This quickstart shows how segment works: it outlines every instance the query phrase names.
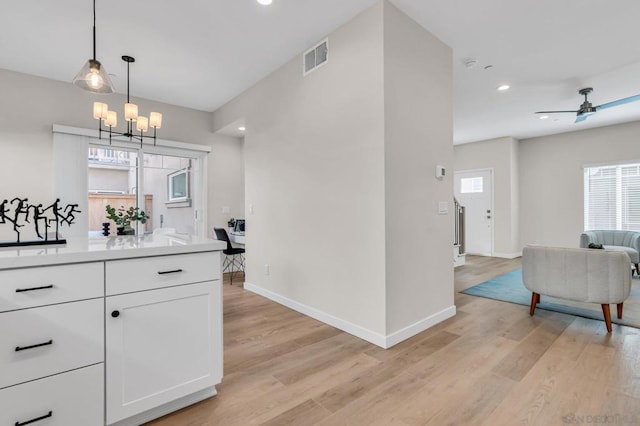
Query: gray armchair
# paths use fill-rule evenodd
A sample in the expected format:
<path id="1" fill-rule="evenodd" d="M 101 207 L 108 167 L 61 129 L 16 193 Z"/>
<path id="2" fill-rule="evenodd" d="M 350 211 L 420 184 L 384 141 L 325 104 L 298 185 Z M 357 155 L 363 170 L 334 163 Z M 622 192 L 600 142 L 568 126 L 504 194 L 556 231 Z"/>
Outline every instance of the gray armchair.
<path id="1" fill-rule="evenodd" d="M 630 261 L 635 265 L 636 271 L 640 276 L 640 232 L 632 231 L 608 230 L 594 230 L 582 232 L 580 239 L 580 248 L 588 248 L 590 243 L 601 244 L 605 249 L 610 250 L 624 251 L 629 255 Z"/>
<path id="2" fill-rule="evenodd" d="M 533 315 L 542 295 L 582 302 L 601 304 L 608 333 L 612 331 L 610 304 L 617 304 L 617 318 L 622 318 L 624 301 L 629 297 L 631 286 L 631 271 L 627 256 L 623 252 L 607 250 L 595 250 L 571 248 L 560 248 L 537 246 L 528 246 L 523 249 L 522 269 L 523 281 L 526 288 L 532 292 L 530 315 Z"/>

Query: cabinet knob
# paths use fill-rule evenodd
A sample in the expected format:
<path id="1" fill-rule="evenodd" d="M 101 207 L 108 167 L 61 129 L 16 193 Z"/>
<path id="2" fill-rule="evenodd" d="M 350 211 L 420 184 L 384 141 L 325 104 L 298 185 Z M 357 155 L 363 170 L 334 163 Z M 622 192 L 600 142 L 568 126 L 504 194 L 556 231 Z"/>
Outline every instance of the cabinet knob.
<path id="1" fill-rule="evenodd" d="M 120 312 L 118 310 L 114 310 L 111 314 L 112 317 L 115 318 L 119 317 L 120 316 Z"/>

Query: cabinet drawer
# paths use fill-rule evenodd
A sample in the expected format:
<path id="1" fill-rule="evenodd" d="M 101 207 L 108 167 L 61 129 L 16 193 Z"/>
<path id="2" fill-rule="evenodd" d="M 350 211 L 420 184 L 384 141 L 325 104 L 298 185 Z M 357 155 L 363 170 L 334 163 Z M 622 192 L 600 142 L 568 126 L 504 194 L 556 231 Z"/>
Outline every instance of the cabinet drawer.
<path id="1" fill-rule="evenodd" d="M 104 299 L 90 300 L 10 312 L 0 313 L 0 384 L 1 388 L 101 362 L 104 360 Z"/>
<path id="2" fill-rule="evenodd" d="M 56 426 L 69 426 L 73 425 L 96 426 L 104 424 L 104 363 L 0 390 L 0 425 L 13 425 L 26 424 Z M 28 424 L 28 422 L 39 418 L 43 419 Z"/>
<path id="3" fill-rule="evenodd" d="M 92 263 L 0 271 L 0 312 L 27 308 L 71 301 L 100 297 L 104 297 L 104 263 Z"/>
<path id="4" fill-rule="evenodd" d="M 219 252 L 205 252 L 199 253 L 142 258 L 125 260 L 111 261 L 106 262 L 106 292 L 107 296 L 186 284 L 217 280 L 220 279 L 220 257 Z"/>

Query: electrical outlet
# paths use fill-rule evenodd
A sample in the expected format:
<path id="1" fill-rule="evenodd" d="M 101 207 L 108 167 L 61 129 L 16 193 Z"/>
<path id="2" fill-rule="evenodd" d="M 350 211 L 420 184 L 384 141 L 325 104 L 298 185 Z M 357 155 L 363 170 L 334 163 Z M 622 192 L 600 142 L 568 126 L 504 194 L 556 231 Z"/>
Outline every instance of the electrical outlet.
<path id="1" fill-rule="evenodd" d="M 224 214 L 229 214 L 230 212 L 230 207 L 228 206 L 223 206 L 221 209 L 221 213 Z"/>
<path id="2" fill-rule="evenodd" d="M 252 204 L 249 205 L 249 210 L 250 214 L 254 214 L 254 205 Z"/>
<path id="3" fill-rule="evenodd" d="M 270 274 L 270 266 L 269 264 L 265 264 L 264 267 L 264 274 L 267 276 L 271 275 Z"/>

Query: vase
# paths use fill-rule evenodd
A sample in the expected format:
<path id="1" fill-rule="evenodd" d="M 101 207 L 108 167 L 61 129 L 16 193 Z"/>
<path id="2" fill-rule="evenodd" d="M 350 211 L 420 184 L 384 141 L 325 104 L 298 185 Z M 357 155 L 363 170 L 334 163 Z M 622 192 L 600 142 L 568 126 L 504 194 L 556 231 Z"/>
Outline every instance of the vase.
<path id="1" fill-rule="evenodd" d="M 126 235 L 125 232 L 125 227 L 119 227 L 115 228 L 117 229 L 117 235 Z"/>

